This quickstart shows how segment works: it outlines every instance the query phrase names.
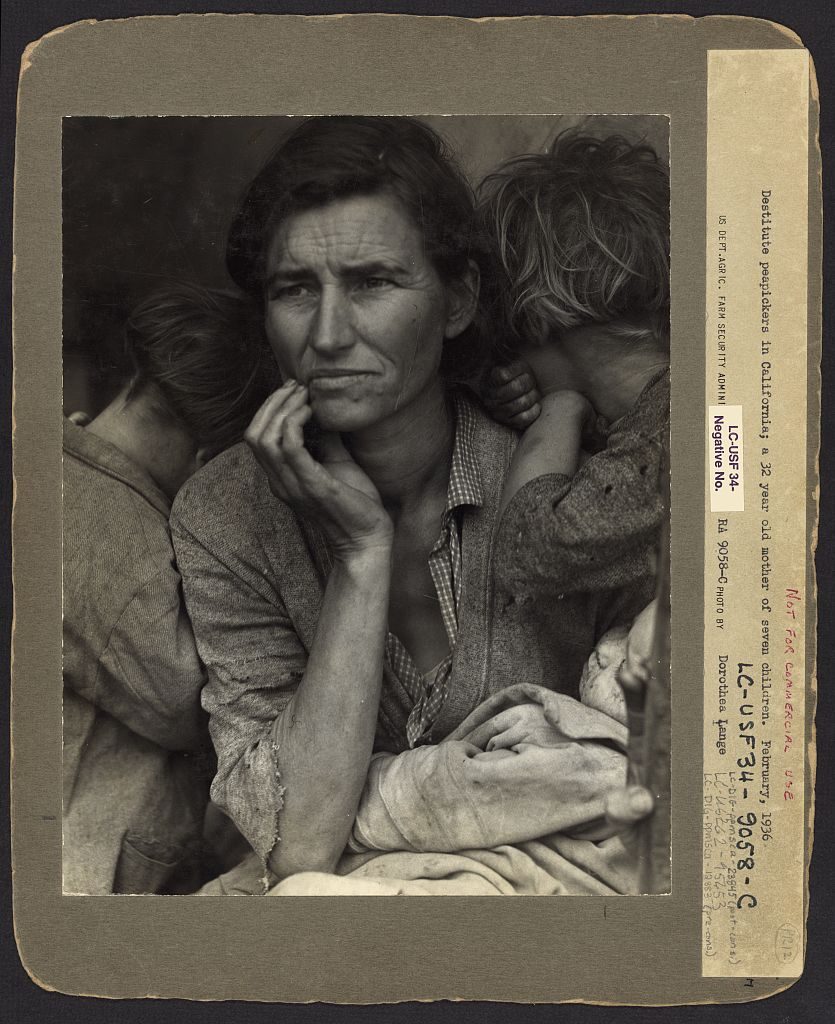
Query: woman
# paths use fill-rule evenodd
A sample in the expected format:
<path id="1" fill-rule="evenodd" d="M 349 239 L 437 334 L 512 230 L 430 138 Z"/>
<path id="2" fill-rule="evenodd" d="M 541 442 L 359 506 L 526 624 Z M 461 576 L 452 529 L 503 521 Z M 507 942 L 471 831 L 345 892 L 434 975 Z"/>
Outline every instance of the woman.
<path id="1" fill-rule="evenodd" d="M 186 597 L 209 682 L 203 695 L 220 764 L 212 792 L 278 879 L 306 871 L 332 872 L 347 845 L 374 750 L 398 753 L 447 737 L 484 699 L 517 679 L 498 669 L 502 639 L 492 634 L 491 548 L 502 485 L 516 441 L 512 431 L 495 423 L 463 392 L 444 383 L 478 347 L 473 335 L 483 251 L 477 240 L 471 192 L 431 129 L 405 118 L 316 118 L 306 121 L 285 141 L 251 186 L 229 238 L 228 264 L 234 280 L 264 306 L 266 331 L 285 383 L 261 408 L 247 432 L 247 443 L 224 454 L 183 488 L 170 519 Z M 618 772 L 601 744 L 601 789 L 613 788 Z M 314 421 L 322 436 L 308 441 L 304 431 Z"/>
<path id="2" fill-rule="evenodd" d="M 261 333 L 242 329 L 243 308 L 238 297 L 187 286 L 156 293 L 138 306 L 127 324 L 125 337 L 131 377 L 116 397 L 84 429 L 76 422 L 64 421 L 63 537 L 64 543 L 64 891 L 81 893 L 191 891 L 206 877 L 198 864 L 208 792 L 205 764 L 199 769 L 199 751 L 210 746 L 198 695 L 206 679 L 182 601 L 167 522 L 171 500 L 183 481 L 209 457 L 240 438 L 252 414 L 253 378 L 263 377 Z"/>

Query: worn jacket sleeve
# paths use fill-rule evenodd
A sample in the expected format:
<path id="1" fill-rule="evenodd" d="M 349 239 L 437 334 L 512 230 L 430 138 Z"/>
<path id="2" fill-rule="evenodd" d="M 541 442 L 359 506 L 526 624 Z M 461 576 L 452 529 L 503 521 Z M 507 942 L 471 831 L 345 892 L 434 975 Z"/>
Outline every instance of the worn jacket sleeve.
<path id="1" fill-rule="evenodd" d="M 191 627 L 183 606 L 179 576 L 172 563 L 144 580 L 118 615 L 97 662 L 97 672 L 87 682 L 73 677 L 69 680 L 78 694 L 125 724 L 134 732 L 167 749 L 188 750 L 199 746 L 205 735 L 205 715 L 200 706 L 200 693 L 205 677 L 197 652 Z M 83 636 L 75 642 L 84 643 Z"/>
<path id="2" fill-rule="evenodd" d="M 611 433 L 606 449 L 590 458 L 573 478 L 558 474 L 544 475 L 525 484 L 510 501 L 502 518 L 497 539 L 496 575 L 499 585 L 518 597 L 560 594 L 620 589 L 654 572 L 655 551 L 664 514 L 659 484 L 665 433 L 650 438 L 633 431 Z"/>
<path id="3" fill-rule="evenodd" d="M 280 598 L 263 571 L 251 564 L 217 531 L 202 534 L 189 522 L 188 509 L 179 514 L 176 504 L 171 524 L 179 568 L 182 572 L 186 602 L 194 627 L 199 653 L 207 668 L 208 680 L 203 693 L 203 704 L 210 717 L 209 727 L 218 758 L 218 771 L 212 786 L 212 799 L 228 813 L 265 863 L 276 841 L 283 792 L 277 764 L 277 751 L 272 738 L 274 722 L 287 706 L 305 669 L 306 653 Z"/>

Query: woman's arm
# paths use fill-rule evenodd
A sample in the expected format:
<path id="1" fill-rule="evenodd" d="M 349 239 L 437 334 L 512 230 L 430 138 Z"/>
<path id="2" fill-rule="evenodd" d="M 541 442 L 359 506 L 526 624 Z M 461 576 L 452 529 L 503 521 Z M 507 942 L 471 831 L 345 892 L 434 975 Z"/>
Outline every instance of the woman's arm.
<path id="1" fill-rule="evenodd" d="M 273 725 L 272 737 L 285 789 L 280 841 L 273 849 L 268 865 L 279 878 L 304 870 L 331 871 L 346 844 L 370 761 L 378 711 L 387 623 L 393 528 L 375 489 L 335 436 L 324 440 L 322 462 L 315 461 L 304 446 L 303 427 L 311 415 L 306 388 L 290 380 L 263 404 L 245 437 L 267 476 L 272 492 L 297 512 L 318 523 L 329 540 L 334 563 L 326 588 L 315 639 L 300 683 L 284 713 Z"/>
<path id="2" fill-rule="evenodd" d="M 314 644 L 299 687 L 282 715 L 276 719 L 271 730 L 284 791 L 280 839 L 269 858 L 269 866 L 279 879 L 300 871 L 332 871 L 347 843 L 371 758 L 380 695 L 390 573 L 390 556 L 382 547 L 336 563 L 328 580 Z"/>
<path id="3" fill-rule="evenodd" d="M 342 852 L 341 817 L 349 818 L 344 831 L 351 826 L 352 781 L 339 759 L 346 756 L 363 783 L 375 724 L 382 655 L 374 653 L 385 630 L 384 609 L 389 579 L 388 564 L 377 565 L 374 557 L 344 566 L 334 565 L 323 596 L 308 550 L 308 542 L 287 507 L 273 503 L 247 481 L 250 470 L 238 474 L 232 458 L 216 473 L 200 474 L 182 490 L 173 508 L 171 524 L 188 609 L 208 678 L 202 697 L 219 763 L 211 796 L 230 816 L 261 858 L 282 875 L 298 868 L 290 860 L 317 866 L 330 859 L 315 852 L 322 841 Z M 324 821 L 331 837 L 307 835 L 320 830 Z M 320 791 L 328 791 L 322 807 L 314 806 Z M 246 494 L 251 505 L 241 507 L 240 494 Z M 337 770 L 345 779 L 331 780 Z"/>

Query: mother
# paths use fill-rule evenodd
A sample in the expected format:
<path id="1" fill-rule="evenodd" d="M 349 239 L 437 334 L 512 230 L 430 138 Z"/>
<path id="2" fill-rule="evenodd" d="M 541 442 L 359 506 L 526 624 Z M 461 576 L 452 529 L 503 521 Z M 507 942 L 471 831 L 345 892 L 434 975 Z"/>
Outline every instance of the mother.
<path id="1" fill-rule="evenodd" d="M 311 118 L 292 133 L 252 184 L 231 232 L 226 260 L 234 280 L 264 305 L 267 335 L 286 383 L 259 410 L 243 444 L 217 458 L 182 490 L 172 514 L 172 528 L 186 596 L 209 681 L 203 695 L 220 764 L 212 792 L 278 879 L 303 871 L 332 871 L 347 844 L 374 749 L 396 752 L 444 738 L 487 696 L 513 681 L 495 667 L 502 638 L 491 635 L 493 608 L 490 556 L 502 485 L 516 440 L 512 431 L 491 421 L 476 403 L 447 383 L 456 357 L 480 351 L 472 335 L 481 263 L 470 190 L 430 128 L 408 118 Z M 314 442 L 304 428 L 312 420 L 322 433 Z"/>

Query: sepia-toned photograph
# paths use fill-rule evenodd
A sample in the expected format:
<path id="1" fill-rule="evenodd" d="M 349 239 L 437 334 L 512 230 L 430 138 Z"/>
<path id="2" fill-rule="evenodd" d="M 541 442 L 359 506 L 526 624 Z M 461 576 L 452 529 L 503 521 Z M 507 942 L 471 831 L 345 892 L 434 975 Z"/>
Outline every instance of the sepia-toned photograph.
<path id="1" fill-rule="evenodd" d="M 491 17 L 202 15 L 97 19 L 36 33 L 21 56 L 14 161 L 11 803 L 14 943 L 40 1000 L 160 999 L 315 1004 L 456 1002 L 657 1006 L 784 1000 L 824 967 L 819 857 L 819 699 L 817 546 L 821 392 L 822 246 L 818 78 L 806 41 L 784 24 L 734 16 Z"/>
<path id="2" fill-rule="evenodd" d="M 63 891 L 70 894 L 329 895 L 608 895 L 670 891 L 669 559 L 670 245 L 668 121 L 664 116 L 560 116 L 64 117 L 63 124 Z"/>

